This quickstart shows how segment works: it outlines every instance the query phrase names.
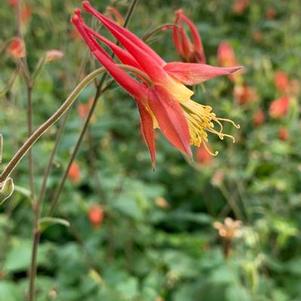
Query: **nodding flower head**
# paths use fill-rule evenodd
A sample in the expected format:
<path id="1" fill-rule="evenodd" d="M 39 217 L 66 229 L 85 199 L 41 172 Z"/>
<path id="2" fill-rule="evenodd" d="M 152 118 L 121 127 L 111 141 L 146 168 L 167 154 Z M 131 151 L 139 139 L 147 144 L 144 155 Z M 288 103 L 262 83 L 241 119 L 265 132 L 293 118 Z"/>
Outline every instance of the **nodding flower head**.
<path id="1" fill-rule="evenodd" d="M 159 128 L 168 141 L 181 152 L 191 156 L 190 145 L 199 146 L 207 141 L 208 133 L 214 133 L 222 139 L 227 136 L 233 137 L 223 133 L 222 121 L 228 121 L 237 126 L 230 120 L 217 117 L 210 106 L 199 104 L 191 99 L 193 92 L 186 85 L 194 85 L 218 76 L 231 74 L 241 69 L 240 66 L 226 68 L 216 67 L 204 64 L 176 62 L 166 63 L 157 53 L 134 34 L 125 28 L 119 25 L 92 7 L 88 1 L 83 1 L 83 9 L 99 20 L 103 25 L 119 42 L 123 47 L 118 46 L 85 24 L 78 8 L 72 18 L 72 22 L 96 59 L 104 66 L 117 83 L 133 97 L 137 105 L 141 121 L 141 131 L 148 148 L 154 165 L 156 154 L 154 129 Z M 112 50 L 119 62 L 115 61 L 104 49 L 104 45 Z M 215 124 L 220 125 L 220 129 L 215 129 Z"/>
<path id="2" fill-rule="evenodd" d="M 173 41 L 175 46 L 178 53 L 185 62 L 196 63 L 205 63 L 206 61 L 205 55 L 201 38 L 198 32 L 197 26 L 187 17 L 182 9 L 178 9 L 176 13 L 175 23 L 173 29 Z M 185 29 L 185 25 L 189 28 L 190 37 L 187 33 Z"/>

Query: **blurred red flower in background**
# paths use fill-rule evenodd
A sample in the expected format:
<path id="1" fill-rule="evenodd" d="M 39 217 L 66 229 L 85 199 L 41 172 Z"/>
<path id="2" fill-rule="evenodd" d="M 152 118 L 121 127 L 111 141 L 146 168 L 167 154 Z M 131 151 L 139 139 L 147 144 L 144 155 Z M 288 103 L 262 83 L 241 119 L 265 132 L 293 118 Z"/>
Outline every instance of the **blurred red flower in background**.
<path id="1" fill-rule="evenodd" d="M 96 227 L 96 228 L 100 227 L 103 222 L 104 218 L 104 211 L 103 207 L 97 204 L 95 204 L 91 206 L 88 211 L 88 218 L 92 226 Z"/>
<path id="2" fill-rule="evenodd" d="M 201 38 L 198 32 L 197 26 L 187 17 L 182 9 L 176 11 L 175 25 L 173 28 L 173 41 L 175 46 L 178 53 L 185 62 L 196 63 L 205 63 L 206 61 L 205 55 Z M 184 28 L 185 23 L 188 26 L 192 40 L 190 39 Z"/>
<path id="3" fill-rule="evenodd" d="M 209 165 L 211 164 L 213 160 L 213 156 L 209 152 L 204 145 L 201 145 L 201 146 L 197 148 L 196 155 L 196 159 L 197 163 L 201 164 L 202 165 Z"/>
<path id="4" fill-rule="evenodd" d="M 283 117 L 288 113 L 289 105 L 289 97 L 285 96 L 282 97 L 273 101 L 270 106 L 269 111 L 270 116 L 273 118 L 279 118 Z"/>
<path id="5" fill-rule="evenodd" d="M 233 5 L 232 8 L 233 12 L 237 14 L 242 14 L 248 7 L 250 3 L 250 0 L 235 0 Z"/>
<path id="6" fill-rule="evenodd" d="M 255 126 L 259 126 L 263 124 L 265 120 L 265 115 L 262 109 L 258 109 L 260 110 L 257 110 L 254 114 L 252 119 L 254 127 Z"/>
<path id="7" fill-rule="evenodd" d="M 19 0 L 9 0 L 7 1 L 10 6 L 14 7 L 18 5 Z"/>
<path id="8" fill-rule="evenodd" d="M 257 100 L 257 94 L 255 90 L 251 87 L 246 84 L 242 84 L 244 85 L 236 85 L 233 92 L 235 101 L 239 104 L 242 105 L 250 103 Z"/>
<path id="9" fill-rule="evenodd" d="M 21 24 L 25 25 L 27 23 L 30 21 L 32 14 L 32 9 L 30 5 L 26 4 L 21 7 L 20 16 Z"/>
<path id="10" fill-rule="evenodd" d="M 286 94 L 288 91 L 290 84 L 289 78 L 287 73 L 283 71 L 277 71 L 275 74 L 274 79 L 274 83 L 278 91 L 284 94 Z"/>
<path id="11" fill-rule="evenodd" d="M 218 46 L 217 57 L 219 65 L 223 67 L 228 67 L 235 66 L 238 64 L 234 50 L 232 46 L 227 42 L 226 41 L 222 41 Z"/>
<path id="12" fill-rule="evenodd" d="M 26 52 L 24 40 L 18 37 L 13 37 L 7 48 L 7 50 L 8 54 L 14 58 L 18 59 L 26 56 Z"/>
<path id="13" fill-rule="evenodd" d="M 93 102 L 93 98 L 90 98 L 86 103 L 82 103 L 78 105 L 77 110 L 78 114 L 81 119 L 86 119 L 91 108 Z M 94 120 L 93 118 L 92 121 Z"/>
<path id="14" fill-rule="evenodd" d="M 289 135 L 288 130 L 286 128 L 282 127 L 283 128 L 280 128 L 278 132 L 278 136 L 280 140 L 285 141 L 288 139 Z"/>
<path id="15" fill-rule="evenodd" d="M 81 178 L 81 173 L 79 164 L 77 162 L 73 162 L 70 167 L 68 174 L 68 178 L 71 182 L 75 184 L 79 182 Z"/>
<path id="16" fill-rule="evenodd" d="M 228 42 L 224 41 L 223 41 L 218 45 L 217 56 L 218 64 L 223 67 L 230 67 L 237 66 L 238 62 L 233 48 Z M 241 76 L 240 72 L 236 74 L 232 74 L 228 76 L 230 80 L 237 82 L 240 82 Z"/>
<path id="17" fill-rule="evenodd" d="M 266 10 L 265 14 L 266 18 L 270 20 L 276 19 L 275 18 L 277 13 L 276 12 L 275 8 L 271 7 L 270 7 Z"/>

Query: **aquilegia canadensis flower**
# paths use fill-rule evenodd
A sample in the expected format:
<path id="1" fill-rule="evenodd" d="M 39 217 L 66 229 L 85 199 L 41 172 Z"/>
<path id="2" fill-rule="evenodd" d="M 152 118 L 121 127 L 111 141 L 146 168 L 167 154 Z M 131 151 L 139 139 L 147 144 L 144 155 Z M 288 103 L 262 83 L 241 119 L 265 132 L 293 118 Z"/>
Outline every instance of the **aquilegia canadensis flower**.
<path id="1" fill-rule="evenodd" d="M 228 75 L 241 69 L 241 67 L 220 68 L 204 64 L 175 62 L 166 63 L 160 56 L 133 33 L 117 24 L 107 17 L 92 7 L 88 1 L 83 1 L 83 8 L 98 19 L 120 43 L 124 48 L 119 47 L 86 25 L 80 14 L 80 9 L 76 10 L 71 20 L 95 57 L 107 70 L 120 86 L 128 92 L 135 100 L 140 114 L 141 124 L 141 132 L 148 147 L 153 164 L 156 156 L 155 145 L 154 128 L 159 128 L 168 141 L 181 152 L 190 156 L 192 154 L 190 145 L 200 146 L 202 144 L 206 145 L 208 132 L 214 133 L 222 139 L 226 136 L 234 138 L 222 132 L 222 126 L 220 121 L 228 121 L 235 125 L 231 120 L 216 117 L 210 106 L 201 105 L 191 99 L 193 92 L 184 85 L 195 85 L 220 75 Z M 126 65 L 137 71 L 134 79 L 128 73 L 109 56 L 100 43 L 104 44 L 111 49 L 123 65 Z M 215 130 L 215 124 L 220 125 L 220 130 Z"/>

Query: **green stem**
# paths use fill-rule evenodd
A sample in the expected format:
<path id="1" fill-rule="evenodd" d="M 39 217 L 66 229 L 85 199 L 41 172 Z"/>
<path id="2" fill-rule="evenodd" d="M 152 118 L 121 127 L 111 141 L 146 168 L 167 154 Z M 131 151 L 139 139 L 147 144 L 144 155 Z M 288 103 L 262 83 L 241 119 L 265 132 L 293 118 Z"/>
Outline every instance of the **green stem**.
<path id="1" fill-rule="evenodd" d="M 97 103 L 105 82 L 107 74 L 104 74 L 100 80 L 100 81 L 96 88 L 96 92 L 89 112 L 81 131 L 75 146 L 73 150 L 66 168 L 63 174 L 58 187 L 52 199 L 48 213 L 48 215 L 52 215 L 58 202 L 64 186 L 66 180 L 71 166 L 79 150 L 80 146 L 82 142 L 89 125 L 92 116 L 95 110 Z M 139 0 L 133 0 L 130 6 L 125 20 L 124 26 L 125 28 L 128 24 L 136 6 Z M 140 71 L 134 69 L 133 67 L 131 71 L 127 65 L 128 70 L 132 72 L 136 72 L 138 76 Z M 111 58 L 114 58 L 114 54 L 112 54 Z M 117 41 L 117 45 L 119 44 Z"/>
<path id="2" fill-rule="evenodd" d="M 3 182 L 12 172 L 17 165 L 21 160 L 28 152 L 39 138 L 56 122 L 65 114 L 72 105 L 82 90 L 94 80 L 97 76 L 105 71 L 103 67 L 94 71 L 84 78 L 76 87 L 57 111 L 46 121 L 38 128 L 32 133 L 13 157 L 9 162 L 3 171 L 0 176 L 0 182 Z"/>

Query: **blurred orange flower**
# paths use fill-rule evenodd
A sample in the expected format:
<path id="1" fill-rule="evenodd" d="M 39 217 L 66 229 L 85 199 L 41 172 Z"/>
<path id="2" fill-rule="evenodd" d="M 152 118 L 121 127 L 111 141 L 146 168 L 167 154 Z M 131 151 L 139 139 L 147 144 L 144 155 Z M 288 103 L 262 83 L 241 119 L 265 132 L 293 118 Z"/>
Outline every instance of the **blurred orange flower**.
<path id="1" fill-rule="evenodd" d="M 274 82 L 276 87 L 279 92 L 283 93 L 287 93 L 287 92 L 289 88 L 290 82 L 289 83 L 289 78 L 286 72 L 282 71 L 277 71 L 275 74 L 274 78 Z"/>
<path id="2" fill-rule="evenodd" d="M 250 3 L 250 0 L 235 0 L 235 1 L 232 7 L 233 12 L 237 14 L 242 14 L 248 7 Z"/>
<path id="3" fill-rule="evenodd" d="M 103 222 L 104 218 L 104 211 L 103 207 L 97 204 L 95 204 L 91 206 L 88 211 L 88 218 L 90 222 L 92 225 L 93 226 L 97 228 L 100 227 Z"/>
<path id="4" fill-rule="evenodd" d="M 91 108 L 93 102 L 93 98 L 91 98 L 87 101 L 89 102 L 79 104 L 77 108 L 77 110 L 78 114 L 81 119 L 86 119 Z"/>
<path id="5" fill-rule="evenodd" d="M 30 5 L 26 4 L 25 5 L 21 7 L 20 18 L 21 20 L 21 24 L 26 25 L 24 24 L 28 23 L 32 15 L 32 10 Z"/>
<path id="6" fill-rule="evenodd" d="M 269 7 L 266 11 L 265 14 L 266 18 L 270 20 L 275 19 L 276 15 L 277 14 L 275 9 L 273 7 Z"/>
<path id="7" fill-rule="evenodd" d="M 159 208 L 166 209 L 170 207 L 170 205 L 166 199 L 162 197 L 157 197 L 155 200 L 156 207 L 157 205 Z"/>
<path id="8" fill-rule="evenodd" d="M 73 162 L 70 167 L 68 174 L 68 177 L 71 182 L 75 184 L 79 182 L 81 177 L 80 167 L 78 163 L 77 162 Z"/>
<path id="9" fill-rule="evenodd" d="M 259 110 L 255 112 L 252 119 L 254 126 L 259 126 L 263 124 L 265 120 L 265 115 L 262 109 L 259 109 Z"/>
<path id="10" fill-rule="evenodd" d="M 26 56 L 26 52 L 24 40 L 18 37 L 14 37 L 9 44 L 7 50 L 8 54 L 13 57 L 17 59 L 22 58 Z"/>
<path id="11" fill-rule="evenodd" d="M 201 146 L 197 148 L 196 155 L 196 159 L 197 163 L 201 164 L 202 165 L 209 165 L 211 164 L 213 160 L 213 156 L 209 153 L 206 147 L 205 147 L 203 143 Z"/>
<path id="12" fill-rule="evenodd" d="M 273 118 L 279 118 L 283 117 L 288 113 L 289 105 L 289 98 L 286 96 L 284 96 L 280 98 L 273 101 L 270 106 L 269 111 L 270 116 Z"/>
<path id="13" fill-rule="evenodd" d="M 287 129 L 283 127 L 281 128 L 280 128 L 278 132 L 278 136 L 280 140 L 284 141 L 288 140 L 289 134 Z"/>
<path id="14" fill-rule="evenodd" d="M 218 46 L 217 55 L 218 64 L 222 67 L 232 67 L 237 65 L 238 63 L 233 47 L 226 41 L 222 41 Z M 232 74 L 228 76 L 230 80 L 235 81 L 239 81 L 240 77 L 241 79 L 241 75 L 242 74 L 238 73 L 236 74 Z"/>
<path id="15" fill-rule="evenodd" d="M 19 1 L 20 0 L 8 0 L 8 4 L 13 7 L 17 6 Z"/>
<path id="16" fill-rule="evenodd" d="M 217 53 L 217 57 L 219 65 L 223 67 L 228 67 L 235 66 L 238 64 L 234 50 L 230 44 L 228 42 L 224 41 L 219 44 Z"/>
<path id="17" fill-rule="evenodd" d="M 237 103 L 241 105 L 247 104 L 257 100 L 257 94 L 254 88 L 251 87 L 246 84 L 242 84 L 244 85 L 235 85 L 233 93 L 234 94 L 234 98 Z"/>
<path id="18" fill-rule="evenodd" d="M 173 30 L 173 41 L 175 46 L 178 53 L 185 62 L 194 63 L 202 63 L 202 64 L 206 63 L 206 59 L 201 38 L 198 31 L 197 26 L 187 17 L 182 9 L 176 11 L 175 27 L 174 25 Z M 185 30 L 183 25 L 187 25 L 192 39 L 190 39 Z"/>

